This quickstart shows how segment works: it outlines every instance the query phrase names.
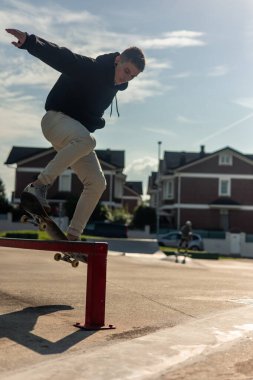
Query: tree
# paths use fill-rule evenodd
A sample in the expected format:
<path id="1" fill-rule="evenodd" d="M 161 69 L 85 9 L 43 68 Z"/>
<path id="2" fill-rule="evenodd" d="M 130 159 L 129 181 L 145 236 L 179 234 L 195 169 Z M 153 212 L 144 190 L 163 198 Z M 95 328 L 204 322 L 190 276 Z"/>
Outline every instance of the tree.
<path id="1" fill-rule="evenodd" d="M 113 223 L 126 224 L 128 225 L 131 221 L 132 216 L 123 208 L 116 208 L 111 210 L 110 209 L 110 214 L 108 218 L 109 221 Z"/>
<path id="2" fill-rule="evenodd" d="M 100 203 L 98 203 L 93 212 L 90 218 L 90 221 L 104 221 L 109 219 L 110 215 L 110 211 L 108 207 L 109 206 L 104 205 Z"/>
<path id="3" fill-rule="evenodd" d="M 5 193 L 5 187 L 3 182 L 1 178 L 0 179 L 0 214 L 4 214 L 8 213 L 11 209 L 11 205 L 10 205 Z"/>
<path id="4" fill-rule="evenodd" d="M 147 225 L 151 226 L 150 227 L 151 231 L 154 231 L 156 227 L 156 212 L 154 208 L 143 205 L 140 205 L 135 211 L 133 218 L 132 225 L 134 228 L 138 228 L 142 229 Z"/>

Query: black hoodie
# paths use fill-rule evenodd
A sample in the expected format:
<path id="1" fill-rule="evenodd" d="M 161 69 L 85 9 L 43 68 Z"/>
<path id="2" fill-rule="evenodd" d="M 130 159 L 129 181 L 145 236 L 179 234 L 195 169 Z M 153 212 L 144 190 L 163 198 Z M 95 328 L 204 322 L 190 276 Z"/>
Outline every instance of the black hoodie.
<path id="1" fill-rule="evenodd" d="M 95 59 L 73 53 L 68 49 L 64 47 L 60 47 L 37 36 L 27 34 L 26 42 L 20 47 L 27 50 L 31 54 L 58 71 L 62 73 L 51 90 L 46 100 L 45 109 L 50 110 L 59 111 L 81 122 L 90 132 L 105 127 L 105 121 L 102 117 L 104 112 L 110 105 L 118 90 L 125 90 L 129 84 L 125 83 L 117 86 L 114 85 L 115 65 L 115 59 L 120 53 L 113 53 L 101 55 Z"/>

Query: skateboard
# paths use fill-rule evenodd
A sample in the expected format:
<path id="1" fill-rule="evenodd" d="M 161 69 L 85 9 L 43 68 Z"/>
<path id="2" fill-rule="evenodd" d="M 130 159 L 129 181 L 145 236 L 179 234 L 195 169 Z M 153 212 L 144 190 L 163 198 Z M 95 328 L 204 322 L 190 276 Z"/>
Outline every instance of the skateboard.
<path id="1" fill-rule="evenodd" d="M 186 258 L 190 256 L 189 255 L 188 248 L 186 248 L 178 247 L 178 249 L 175 253 L 175 262 L 178 263 L 179 261 L 178 257 L 181 256 L 183 256 L 183 258 L 181 262 L 183 264 L 187 263 L 186 262 Z"/>
<path id="2" fill-rule="evenodd" d="M 65 234 L 60 228 L 51 218 L 47 213 L 35 195 L 27 192 L 21 192 L 21 205 L 24 210 L 27 214 L 22 215 L 20 220 L 23 224 L 28 222 L 38 227 L 42 231 L 46 231 L 53 240 L 68 240 Z M 60 253 L 56 253 L 53 258 L 57 261 L 62 260 L 69 263 L 74 267 L 76 267 L 79 265 L 79 261 L 87 263 L 87 261 L 83 255 L 77 253 L 64 252 Z"/>

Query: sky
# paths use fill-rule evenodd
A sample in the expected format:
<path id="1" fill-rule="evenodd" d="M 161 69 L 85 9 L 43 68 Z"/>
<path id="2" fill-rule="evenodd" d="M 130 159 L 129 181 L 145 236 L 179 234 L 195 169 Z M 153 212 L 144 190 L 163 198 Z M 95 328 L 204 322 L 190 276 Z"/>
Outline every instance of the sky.
<path id="1" fill-rule="evenodd" d="M 4 165 L 12 146 L 49 147 L 41 132 L 40 121 L 43 115 L 46 96 L 60 74 L 25 51 L 15 48 L 10 42 L 16 39 L 5 32 L 5 28 L 15 28 L 41 37 L 58 45 L 67 47 L 74 52 L 91 57 L 110 52 L 121 52 L 126 48 L 134 45 L 143 49 L 146 57 L 146 70 L 132 81 L 126 91 L 118 93 L 118 98 L 120 117 L 114 112 L 111 118 L 109 110 L 105 111 L 106 127 L 95 132 L 98 149 L 125 150 L 125 172 L 128 181 L 142 181 L 146 192 L 149 173 L 157 170 L 159 145 L 161 140 L 161 158 L 165 151 L 199 151 L 202 144 L 209 153 L 228 146 L 243 153 L 253 153 L 253 0 L 132 0 L 123 1 L 109 0 L 56 0 L 52 1 L 24 0 L 0 0 L 0 177 L 4 182 L 8 198 L 14 188 L 14 168 Z"/>

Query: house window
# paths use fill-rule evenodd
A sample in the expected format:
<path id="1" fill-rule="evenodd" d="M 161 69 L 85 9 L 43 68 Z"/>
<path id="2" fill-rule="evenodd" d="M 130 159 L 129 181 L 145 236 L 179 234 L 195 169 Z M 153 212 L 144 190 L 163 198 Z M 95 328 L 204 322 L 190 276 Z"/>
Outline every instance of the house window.
<path id="1" fill-rule="evenodd" d="M 219 196 L 230 196 L 231 194 L 231 186 L 230 179 L 221 179 L 223 178 L 219 179 Z"/>
<path id="2" fill-rule="evenodd" d="M 220 153 L 219 158 L 219 165 L 224 166 L 232 166 L 233 164 L 233 157 L 231 153 L 229 152 L 222 152 L 224 153 Z"/>
<path id="3" fill-rule="evenodd" d="M 66 171 L 61 175 L 59 177 L 59 191 L 66 192 L 71 192 L 71 173 L 70 171 Z"/>
<path id="4" fill-rule="evenodd" d="M 174 184 L 173 180 L 168 180 L 163 182 L 163 199 L 173 199 L 174 197 Z"/>
<path id="5" fill-rule="evenodd" d="M 115 177 L 114 190 L 114 196 L 117 198 L 122 198 L 123 194 L 123 192 L 124 180 L 120 178 Z"/>

